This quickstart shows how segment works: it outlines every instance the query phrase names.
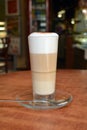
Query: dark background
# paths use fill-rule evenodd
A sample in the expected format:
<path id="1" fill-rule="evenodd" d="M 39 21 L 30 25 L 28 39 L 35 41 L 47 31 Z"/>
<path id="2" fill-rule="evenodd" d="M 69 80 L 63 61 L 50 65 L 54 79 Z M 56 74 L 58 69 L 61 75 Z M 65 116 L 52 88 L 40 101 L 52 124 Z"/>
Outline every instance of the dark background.
<path id="1" fill-rule="evenodd" d="M 52 0 L 52 5 L 54 13 L 57 14 L 57 12 L 63 9 L 67 10 L 66 11 L 66 18 L 70 18 L 74 17 L 75 9 L 77 8 L 78 4 L 78 0 Z"/>

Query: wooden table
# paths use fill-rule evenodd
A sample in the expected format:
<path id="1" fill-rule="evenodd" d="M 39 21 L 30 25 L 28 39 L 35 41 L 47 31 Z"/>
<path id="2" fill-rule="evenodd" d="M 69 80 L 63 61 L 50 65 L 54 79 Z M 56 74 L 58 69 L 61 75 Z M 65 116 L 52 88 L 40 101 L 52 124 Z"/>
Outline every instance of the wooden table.
<path id="1" fill-rule="evenodd" d="M 34 110 L 22 107 L 17 103 L 0 103 L 0 130 L 86 130 L 87 128 L 87 70 L 58 70 L 57 73 L 57 89 L 58 89 L 71 93 L 73 97 L 73 101 L 67 106 L 60 109 L 46 110 Z M 19 71 L 21 72 L 16 72 L 5 74 L 0 75 L 0 99 L 6 98 L 11 99 L 15 99 L 15 96 L 24 92 L 26 91 L 24 90 L 28 90 L 32 91 L 31 84 L 31 72 L 29 71 Z"/>

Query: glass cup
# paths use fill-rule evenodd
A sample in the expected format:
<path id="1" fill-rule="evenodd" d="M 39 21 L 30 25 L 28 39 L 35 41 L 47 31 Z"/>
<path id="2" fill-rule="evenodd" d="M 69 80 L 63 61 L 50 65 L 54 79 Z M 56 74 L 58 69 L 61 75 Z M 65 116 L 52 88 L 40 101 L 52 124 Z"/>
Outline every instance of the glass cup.
<path id="1" fill-rule="evenodd" d="M 58 46 L 58 38 L 59 38 L 58 34 L 50 32 L 33 32 L 35 33 L 31 33 L 28 37 L 29 49 L 30 55 L 30 59 L 32 75 L 32 79 L 33 93 L 33 100 L 36 101 L 43 101 L 54 100 L 55 98 L 55 94 L 56 78 L 56 68 L 57 62 Z"/>

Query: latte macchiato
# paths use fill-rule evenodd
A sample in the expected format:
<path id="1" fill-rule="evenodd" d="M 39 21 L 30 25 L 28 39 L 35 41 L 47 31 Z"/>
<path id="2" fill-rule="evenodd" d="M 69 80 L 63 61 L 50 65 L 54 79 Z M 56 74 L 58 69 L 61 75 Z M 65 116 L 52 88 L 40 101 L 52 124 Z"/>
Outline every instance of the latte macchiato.
<path id="1" fill-rule="evenodd" d="M 55 93 L 56 74 L 56 66 L 57 60 L 58 40 L 58 35 L 55 33 L 34 33 L 30 34 L 28 38 L 29 40 L 29 46 L 30 58 L 31 66 L 32 76 L 33 92 L 34 95 L 40 95 L 45 96 L 50 95 Z"/>

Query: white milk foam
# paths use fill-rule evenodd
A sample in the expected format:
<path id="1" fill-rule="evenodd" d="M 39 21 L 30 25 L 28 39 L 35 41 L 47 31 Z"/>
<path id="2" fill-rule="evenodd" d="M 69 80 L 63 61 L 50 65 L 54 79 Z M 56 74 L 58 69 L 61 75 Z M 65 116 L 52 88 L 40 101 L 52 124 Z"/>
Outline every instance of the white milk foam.
<path id="1" fill-rule="evenodd" d="M 45 33 L 33 32 L 35 33 L 31 33 L 28 37 L 29 47 L 30 53 L 44 54 L 43 53 L 45 54 L 52 53 L 57 53 L 58 47 L 58 38 L 59 38 L 58 34 L 54 33 Z M 44 45 L 45 43 L 45 47 Z"/>

